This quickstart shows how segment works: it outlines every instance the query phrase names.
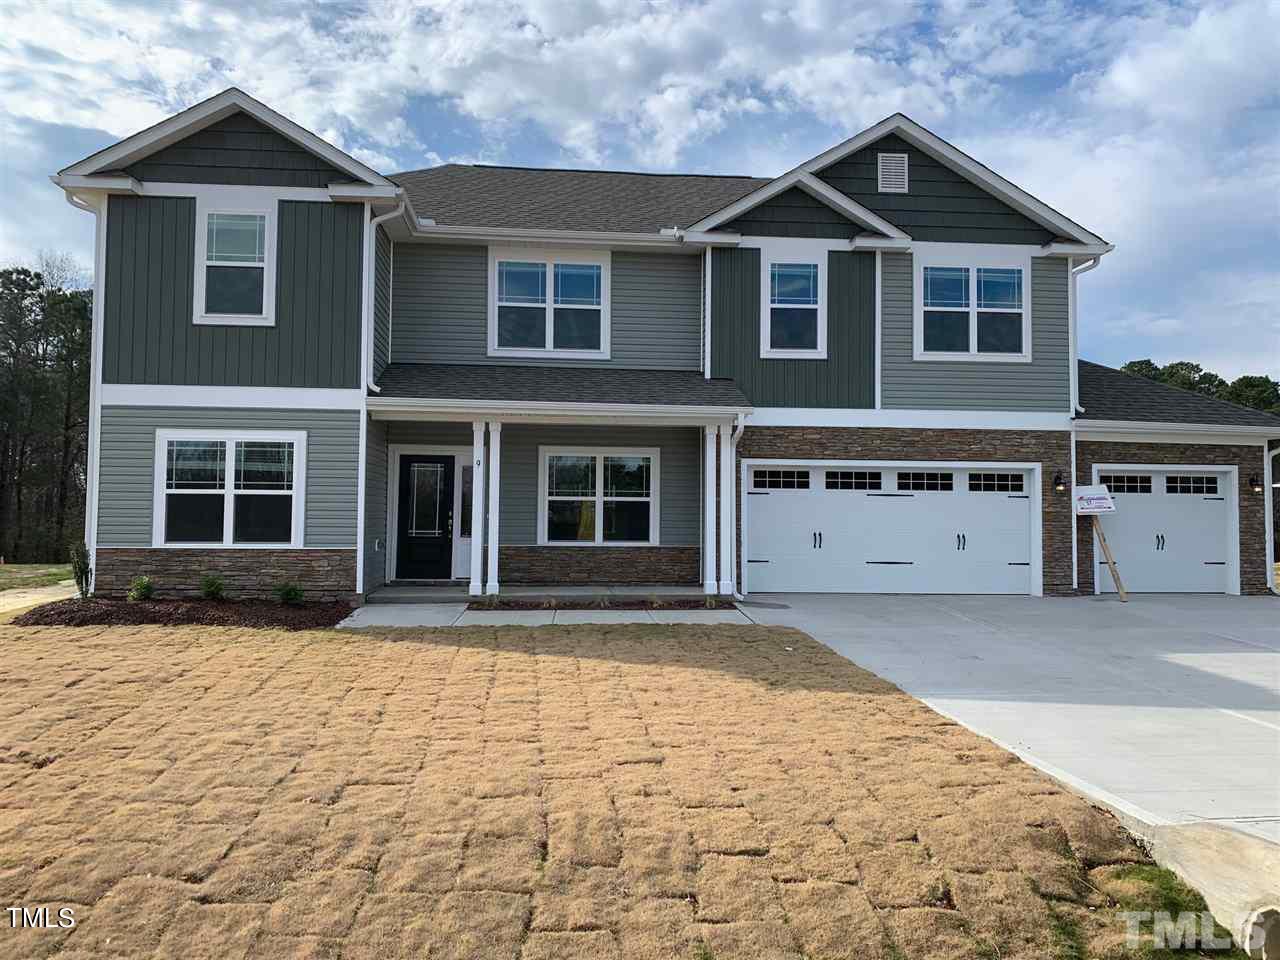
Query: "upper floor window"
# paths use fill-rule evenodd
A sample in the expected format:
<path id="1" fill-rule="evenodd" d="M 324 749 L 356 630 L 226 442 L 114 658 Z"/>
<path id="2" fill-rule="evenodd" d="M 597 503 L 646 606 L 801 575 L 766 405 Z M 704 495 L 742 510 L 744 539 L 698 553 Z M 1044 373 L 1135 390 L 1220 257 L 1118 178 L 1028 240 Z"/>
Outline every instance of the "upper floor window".
<path id="1" fill-rule="evenodd" d="M 991 249 L 984 245 L 919 244 L 916 260 L 914 359 L 1006 361 L 1027 361 L 1031 360 L 1030 323 L 1026 285 L 1030 270 L 1030 256 L 1020 250 Z"/>
<path id="2" fill-rule="evenodd" d="M 199 324 L 253 325 L 266 326 L 274 324 L 274 292 L 275 200 L 270 201 L 270 208 L 253 210 L 238 202 L 247 199 L 247 195 L 214 194 L 197 197 L 197 211 L 194 322 Z"/>
<path id="3" fill-rule="evenodd" d="M 491 250 L 490 277 L 491 294 L 488 345 L 490 355 L 541 357 L 588 357 L 607 358 L 609 354 L 609 253 L 553 252 L 526 250 Z"/>
<path id="4" fill-rule="evenodd" d="M 826 264 L 830 244 L 824 241 L 775 239 L 762 240 L 761 252 L 762 272 L 761 303 L 761 357 L 784 359 L 825 359 L 827 343 Z"/>

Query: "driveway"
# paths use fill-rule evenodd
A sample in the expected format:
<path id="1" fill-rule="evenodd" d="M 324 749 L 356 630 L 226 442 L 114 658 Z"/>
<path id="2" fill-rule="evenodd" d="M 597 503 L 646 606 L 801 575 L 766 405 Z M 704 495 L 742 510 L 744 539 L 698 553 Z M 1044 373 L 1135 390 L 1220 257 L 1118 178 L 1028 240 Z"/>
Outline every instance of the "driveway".
<path id="1" fill-rule="evenodd" d="M 1280 599 L 1203 596 L 1135 596 L 1126 605 L 1112 599 L 1066 598 L 753 595 L 744 610 L 759 623 L 795 626 L 973 730 L 992 739 L 1064 782 L 1150 825 L 1215 821 L 1280 844 Z"/>

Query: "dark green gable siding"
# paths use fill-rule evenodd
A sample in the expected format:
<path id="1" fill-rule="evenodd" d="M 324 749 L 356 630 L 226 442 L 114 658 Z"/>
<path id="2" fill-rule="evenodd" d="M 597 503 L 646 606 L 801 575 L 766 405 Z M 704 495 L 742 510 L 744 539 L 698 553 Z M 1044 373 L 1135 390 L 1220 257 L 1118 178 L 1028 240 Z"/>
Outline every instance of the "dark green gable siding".
<path id="1" fill-rule="evenodd" d="M 819 178 L 908 233 L 913 239 L 922 241 L 1043 244 L 1054 239 L 1054 234 L 960 175 L 895 135 L 891 134 L 817 173 Z M 879 193 L 877 189 L 877 154 L 883 152 L 908 154 L 908 194 Z"/>
<path id="2" fill-rule="evenodd" d="M 380 224 L 377 228 L 375 247 L 374 278 L 374 313 L 373 374 L 375 381 L 388 362 L 389 350 L 391 295 L 391 257 L 392 243 Z"/>
<path id="3" fill-rule="evenodd" d="M 754 208 L 720 229 L 749 236 L 804 237 L 831 239 L 850 238 L 864 232 L 864 228 L 850 220 L 824 203 L 801 190 L 793 187 Z"/>
<path id="4" fill-rule="evenodd" d="M 828 252 L 828 308 L 827 361 L 761 359 L 760 328 L 761 255 L 758 249 L 715 248 L 712 255 L 712 376 L 733 378 L 755 406 L 870 408 L 874 406 L 875 327 L 874 323 L 875 253 Z"/>
<path id="5" fill-rule="evenodd" d="M 209 326 L 193 324 L 195 200 L 191 198 L 111 196 L 108 209 L 104 309 L 103 378 L 106 383 L 356 388 L 359 381 L 363 209 L 362 205 L 281 201 L 278 210 L 275 326 L 271 327 Z"/>
<path id="6" fill-rule="evenodd" d="M 126 168 L 125 172 L 139 180 L 162 182 L 304 187 L 324 187 L 331 183 L 352 181 L 352 177 L 243 112 L 238 112 L 152 154 Z"/>

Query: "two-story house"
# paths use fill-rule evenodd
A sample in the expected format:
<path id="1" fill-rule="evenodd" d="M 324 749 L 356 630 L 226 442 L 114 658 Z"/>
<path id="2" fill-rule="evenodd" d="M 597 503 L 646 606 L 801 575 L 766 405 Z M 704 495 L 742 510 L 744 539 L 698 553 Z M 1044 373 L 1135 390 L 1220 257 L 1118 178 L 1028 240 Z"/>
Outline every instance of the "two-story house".
<path id="1" fill-rule="evenodd" d="M 1112 589 L 1088 526 L 1072 517 L 1075 484 L 1106 482 L 1120 506 L 1104 527 L 1130 590 L 1260 592 L 1269 589 L 1270 439 L 1280 437 L 1280 420 L 1077 361 L 1077 284 L 1113 247 L 908 118 L 896 114 L 777 178 L 693 176 L 452 164 L 385 177 L 234 88 L 65 168 L 54 180 L 97 224 L 87 535 L 99 593 L 118 595 L 133 576 L 150 573 L 161 596 L 194 592 L 203 574 L 219 573 L 238 595 L 264 595 L 286 580 L 317 596 L 361 597 L 389 581 L 460 581 L 477 595 L 514 583 L 701 584 L 707 592 L 1066 593 Z"/>

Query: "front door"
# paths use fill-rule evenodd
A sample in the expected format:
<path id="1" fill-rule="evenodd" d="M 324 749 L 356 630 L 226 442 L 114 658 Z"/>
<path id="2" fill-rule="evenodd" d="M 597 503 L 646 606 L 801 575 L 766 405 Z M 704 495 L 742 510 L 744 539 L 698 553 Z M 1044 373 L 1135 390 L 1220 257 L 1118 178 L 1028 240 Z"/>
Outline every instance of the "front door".
<path id="1" fill-rule="evenodd" d="M 452 574 L 452 560 L 454 493 L 454 458 L 450 456 L 402 455 L 400 459 L 396 571 L 396 579 L 449 579 Z"/>

